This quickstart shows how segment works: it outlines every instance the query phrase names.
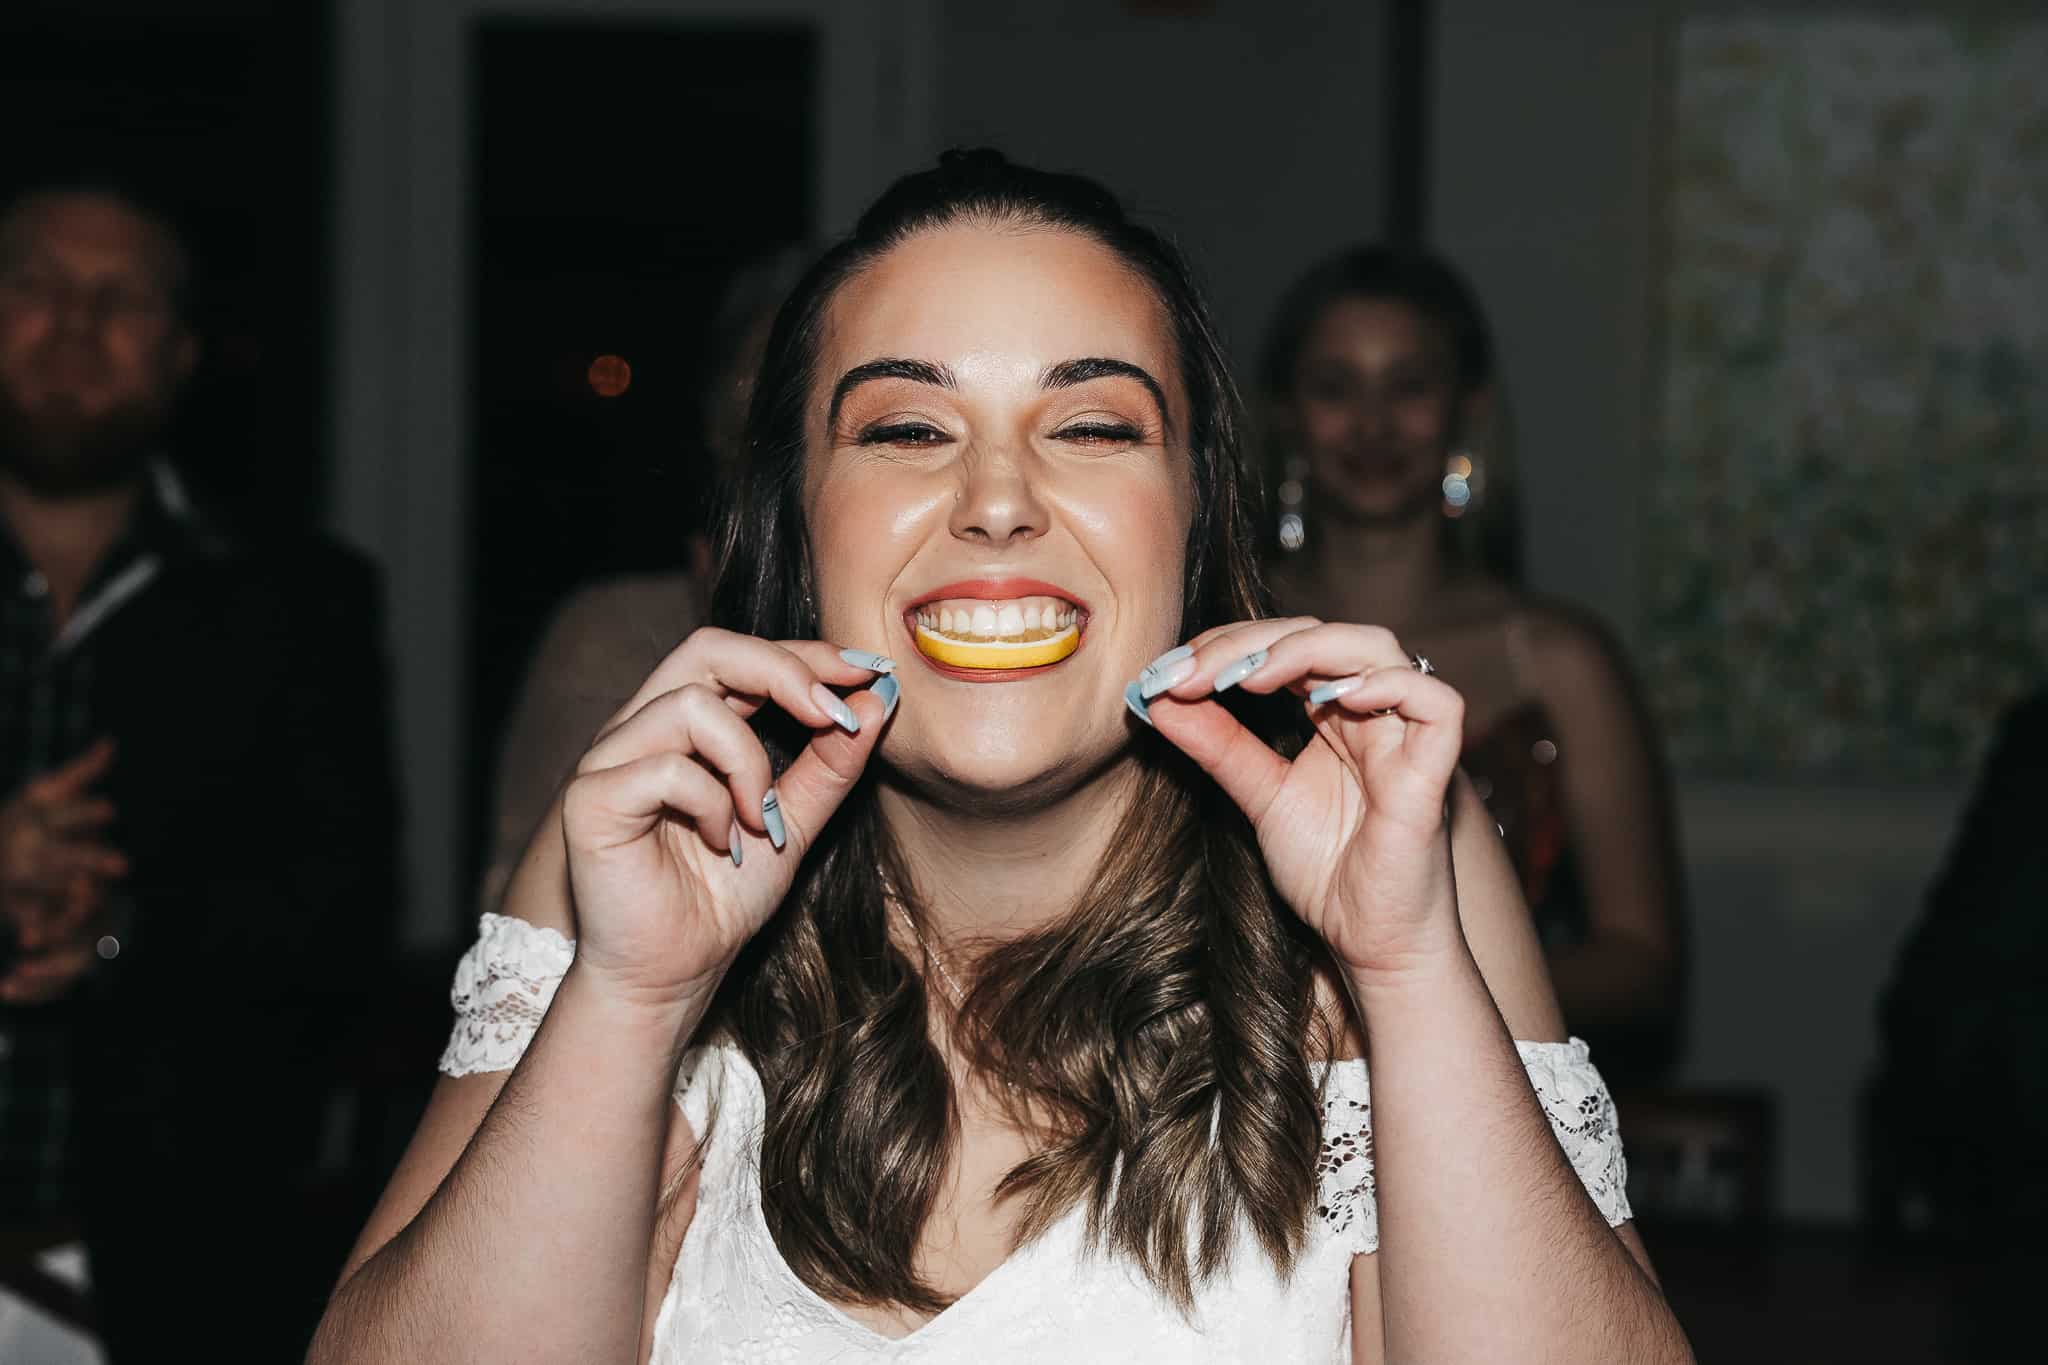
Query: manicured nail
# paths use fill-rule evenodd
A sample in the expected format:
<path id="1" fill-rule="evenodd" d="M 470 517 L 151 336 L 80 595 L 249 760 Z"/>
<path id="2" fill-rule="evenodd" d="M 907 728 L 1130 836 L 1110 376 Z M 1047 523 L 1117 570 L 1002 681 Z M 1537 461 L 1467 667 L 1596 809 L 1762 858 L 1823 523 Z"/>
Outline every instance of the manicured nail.
<path id="1" fill-rule="evenodd" d="M 1162 666 L 1154 665 L 1141 672 L 1138 681 L 1141 696 L 1148 700 L 1168 690 L 1184 681 L 1196 671 L 1197 665 L 1193 657 L 1184 657 Z"/>
<path id="2" fill-rule="evenodd" d="M 1357 689 L 1364 681 L 1363 677 L 1355 675 L 1350 677 L 1335 680 L 1318 687 L 1311 691 L 1308 696 L 1309 703 L 1313 705 L 1321 705 L 1336 699 Z"/>
<path id="3" fill-rule="evenodd" d="M 743 862 L 741 826 L 735 817 L 732 823 L 729 835 L 729 850 L 734 867 L 740 867 Z"/>
<path id="4" fill-rule="evenodd" d="M 839 657 L 845 662 L 855 667 L 882 673 L 892 673 L 897 668 L 894 660 L 879 654 L 850 648 L 839 650 Z"/>
<path id="5" fill-rule="evenodd" d="M 840 728 L 849 733 L 859 733 L 859 721 L 845 702 L 822 683 L 814 683 L 811 692 L 812 698 Z"/>
<path id="6" fill-rule="evenodd" d="M 1263 649 L 1254 652 L 1225 667 L 1215 678 L 1212 690 L 1219 693 L 1239 684 L 1262 668 L 1268 660 L 1268 651 Z"/>
<path id="7" fill-rule="evenodd" d="M 1140 672 L 1140 678 L 1154 674 L 1182 660 L 1191 658 L 1194 652 L 1193 645 L 1183 644 L 1168 651 L 1147 664 Z"/>
<path id="8" fill-rule="evenodd" d="M 779 851 L 786 845 L 786 831 L 776 792 L 771 788 L 762 799 L 762 815 L 772 846 Z"/>
<path id="9" fill-rule="evenodd" d="M 884 716 L 885 721 L 892 715 L 900 698 L 900 683 L 897 678 L 890 674 L 885 674 L 868 687 L 869 692 L 883 701 L 885 707 Z"/>
<path id="10" fill-rule="evenodd" d="M 1124 701 L 1131 713 L 1148 726 L 1152 726 L 1146 701 L 1137 682 L 1133 680 L 1124 690 Z"/>

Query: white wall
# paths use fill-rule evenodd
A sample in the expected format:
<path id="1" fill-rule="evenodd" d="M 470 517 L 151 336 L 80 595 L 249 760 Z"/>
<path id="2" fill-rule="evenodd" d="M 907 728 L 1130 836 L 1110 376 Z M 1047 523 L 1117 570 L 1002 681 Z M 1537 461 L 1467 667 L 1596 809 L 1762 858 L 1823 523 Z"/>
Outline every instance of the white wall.
<path id="1" fill-rule="evenodd" d="M 1659 166 L 1669 34 L 1685 3 L 1583 3 L 1568 11 L 1511 0 L 1439 0 L 1432 198 L 1434 239 L 1470 271 L 1498 330 L 1526 492 L 1532 580 L 1540 587 L 1591 604 L 1628 637 L 1640 623 L 1643 511 L 1653 460 Z M 1844 1219 L 1855 1213 L 1855 1093 L 1874 1061 L 1876 998 L 1960 813 L 1960 789 L 1682 781 L 1679 801 L 1692 914 L 1695 980 L 1683 1083 L 1769 1087 L 1780 1095 L 1779 1204 L 1793 1218 Z"/>
<path id="2" fill-rule="evenodd" d="M 1213 0 L 1197 18 L 1140 17 L 1104 0 L 1046 0 L 1029 6 L 942 0 L 935 121 L 940 146 L 994 144 L 1017 160 L 1092 174 L 1181 241 L 1209 286 L 1221 325 L 1241 361 L 1250 359 L 1277 291 L 1313 259 L 1344 243 L 1378 234 L 1383 220 L 1386 130 L 1383 114 L 1384 6 Z"/>

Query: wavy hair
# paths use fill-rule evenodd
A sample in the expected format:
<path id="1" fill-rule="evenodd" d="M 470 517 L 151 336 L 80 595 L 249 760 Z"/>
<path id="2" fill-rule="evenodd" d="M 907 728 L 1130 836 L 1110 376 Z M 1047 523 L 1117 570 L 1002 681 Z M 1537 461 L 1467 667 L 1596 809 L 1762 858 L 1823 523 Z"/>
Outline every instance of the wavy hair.
<path id="1" fill-rule="evenodd" d="M 1014 1114 L 1035 1124 L 1039 1150 L 1005 1175 L 998 1197 L 1018 1200 L 1020 1242 L 1083 1205 L 1091 1240 L 1130 1257 L 1171 1300 L 1191 1308 L 1195 1287 L 1225 1264 L 1236 1227 L 1244 1224 L 1283 1275 L 1302 1247 L 1315 1188 L 1320 1109 L 1307 1064 L 1316 1033 L 1314 941 L 1275 897 L 1247 821 L 1213 784 L 1156 736 L 1139 735 L 1141 779 L 1092 888 L 1048 929 L 985 951 L 976 963 L 953 1041 L 979 1073 L 1008 1086 Z M 809 1286 L 830 1298 L 938 1312 L 947 1300 L 917 1273 L 913 1259 L 958 1135 L 948 1066 L 930 1037 L 925 972 L 890 937 L 885 884 L 898 888 L 914 923 L 923 922 L 910 873 L 877 816 L 872 775 L 863 779 L 810 851 L 786 902 L 728 975 L 717 1016 L 761 1076 L 767 1104 L 761 1177 L 764 1216 L 785 1259 Z M 1188 404 L 1195 511 L 1186 548 L 1182 636 L 1268 610 L 1253 551 L 1241 404 L 1208 311 L 1181 255 L 1091 179 L 1020 167 L 989 151 L 947 153 L 937 167 L 899 179 L 796 285 L 772 328 L 748 421 L 748 459 L 726 525 L 712 615 L 719 625 L 766 638 L 812 637 L 818 628 L 799 490 L 824 317 L 836 289 L 888 251 L 918 234 L 960 223 L 1079 233 L 1112 251 L 1153 289 L 1170 318 Z M 1298 707 L 1246 697 L 1240 713 L 1281 748 L 1299 741 Z M 766 709 L 757 723 L 779 771 L 808 737 Z"/>

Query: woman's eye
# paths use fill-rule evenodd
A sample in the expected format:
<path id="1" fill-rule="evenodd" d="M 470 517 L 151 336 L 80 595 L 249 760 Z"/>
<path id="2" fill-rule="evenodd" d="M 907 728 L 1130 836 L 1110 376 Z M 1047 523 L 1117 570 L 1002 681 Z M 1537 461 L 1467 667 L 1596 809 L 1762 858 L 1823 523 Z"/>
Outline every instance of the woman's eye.
<path id="1" fill-rule="evenodd" d="M 904 422 L 884 424 L 868 428 L 860 433 L 856 442 L 861 445 L 935 445 L 948 439 L 944 432 L 928 424 Z"/>
<path id="2" fill-rule="evenodd" d="M 1061 429 L 1058 435 L 1060 439 L 1091 444 L 1134 444 L 1142 438 L 1137 428 L 1128 424 L 1100 422 L 1081 422 Z"/>

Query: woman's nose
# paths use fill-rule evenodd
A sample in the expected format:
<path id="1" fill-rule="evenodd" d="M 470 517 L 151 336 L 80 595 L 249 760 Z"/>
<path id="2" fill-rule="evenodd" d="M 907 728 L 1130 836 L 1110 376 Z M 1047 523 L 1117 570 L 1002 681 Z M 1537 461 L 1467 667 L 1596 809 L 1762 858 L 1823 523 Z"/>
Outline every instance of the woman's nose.
<path id="1" fill-rule="evenodd" d="M 1351 424 L 1357 437 L 1370 440 L 1384 436 L 1392 426 L 1392 406 L 1381 394 L 1367 393 L 1356 397 L 1351 406 Z"/>
<path id="2" fill-rule="evenodd" d="M 975 447 L 959 463 L 960 483 L 949 525 L 954 537 L 998 546 L 1043 535 L 1049 521 L 1048 513 L 1026 455 Z"/>

